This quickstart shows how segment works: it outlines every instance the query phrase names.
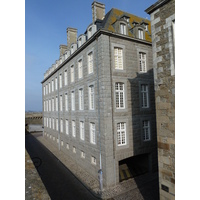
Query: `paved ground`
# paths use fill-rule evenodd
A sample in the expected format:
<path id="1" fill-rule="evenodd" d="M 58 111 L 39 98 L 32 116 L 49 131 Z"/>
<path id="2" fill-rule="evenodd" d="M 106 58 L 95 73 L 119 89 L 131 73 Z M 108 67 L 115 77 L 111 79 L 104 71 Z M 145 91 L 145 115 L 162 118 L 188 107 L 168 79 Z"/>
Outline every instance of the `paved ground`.
<path id="1" fill-rule="evenodd" d="M 91 192 L 89 192 L 87 188 L 61 163 L 53 154 L 34 137 L 33 138 L 32 134 L 28 134 L 27 133 L 25 142 L 27 151 L 29 152 L 30 157 L 31 157 L 44 184 L 45 185 L 51 199 L 54 200 L 67 200 L 69 199 L 74 200 L 78 199 L 83 200 L 93 200 L 97 199 L 97 198 L 93 196 Z M 42 199 L 43 200 L 45 198 L 36 198 L 38 199 Z"/>
<path id="2" fill-rule="evenodd" d="M 88 173 L 84 171 L 75 164 L 71 158 L 67 156 L 67 155 L 60 151 L 44 138 L 42 137 L 42 133 L 32 133 L 32 137 L 33 136 L 42 144 L 47 148 L 50 154 L 54 154 L 59 160 L 65 166 L 85 185 L 92 194 L 103 199 L 122 200 L 157 200 L 159 199 L 158 190 L 158 177 L 157 173 L 149 173 L 127 180 L 123 181 L 115 186 L 103 191 L 103 192 L 100 196 L 99 191 L 99 186 L 98 182 L 91 177 Z M 66 180 L 61 183 L 64 185 L 69 181 Z M 84 199 L 82 195 L 80 198 L 73 198 L 76 199 L 80 199 L 80 200 Z M 55 171 L 58 171 L 56 165 L 55 167 Z M 79 193 L 79 190 L 76 191 Z M 71 198 L 66 198 L 69 199 Z"/>

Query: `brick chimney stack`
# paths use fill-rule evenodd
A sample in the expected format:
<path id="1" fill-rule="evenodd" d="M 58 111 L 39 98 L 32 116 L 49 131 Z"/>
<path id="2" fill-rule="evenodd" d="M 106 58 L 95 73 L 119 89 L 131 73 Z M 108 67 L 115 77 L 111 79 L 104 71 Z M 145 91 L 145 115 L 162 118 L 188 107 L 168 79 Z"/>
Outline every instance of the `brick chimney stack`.
<path id="1" fill-rule="evenodd" d="M 77 43 L 77 29 L 68 27 L 67 30 L 67 45 L 68 49 L 69 49 L 72 43 Z"/>
<path id="2" fill-rule="evenodd" d="M 92 4 L 92 11 L 93 23 L 98 19 L 102 20 L 104 18 L 105 14 L 105 5 L 101 3 L 94 1 Z"/>

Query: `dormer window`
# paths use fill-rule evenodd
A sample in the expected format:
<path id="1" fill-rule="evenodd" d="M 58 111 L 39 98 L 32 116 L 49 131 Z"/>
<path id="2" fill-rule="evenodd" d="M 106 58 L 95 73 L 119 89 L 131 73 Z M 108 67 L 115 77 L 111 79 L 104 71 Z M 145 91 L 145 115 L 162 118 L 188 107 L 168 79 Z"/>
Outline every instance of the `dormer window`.
<path id="1" fill-rule="evenodd" d="M 79 38 L 78 43 L 79 48 L 82 44 L 82 38 Z"/>
<path id="2" fill-rule="evenodd" d="M 87 30 L 87 35 L 88 39 L 96 32 L 96 28 L 97 29 L 95 24 L 93 24 L 89 26 Z"/>
<path id="3" fill-rule="evenodd" d="M 144 39 L 144 33 L 142 29 L 138 29 L 138 38 L 140 39 Z"/>
<path id="4" fill-rule="evenodd" d="M 120 23 L 120 33 L 126 35 L 126 25 L 122 23 Z"/>

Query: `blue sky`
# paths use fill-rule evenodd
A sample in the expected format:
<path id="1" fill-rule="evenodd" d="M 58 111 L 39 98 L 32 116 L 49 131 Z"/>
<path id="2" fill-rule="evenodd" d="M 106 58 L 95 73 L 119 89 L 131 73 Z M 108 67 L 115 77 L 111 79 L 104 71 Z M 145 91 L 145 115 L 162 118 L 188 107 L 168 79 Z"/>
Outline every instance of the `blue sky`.
<path id="1" fill-rule="evenodd" d="M 87 27 L 92 21 L 92 12 L 91 5 L 94 0 L 78 0 L 74 1 L 68 0 L 26 0 L 25 3 L 25 110 L 38 111 L 42 111 L 42 87 L 41 82 L 43 79 L 44 72 L 59 58 L 59 44 L 67 44 L 66 27 L 73 27 L 78 29 L 78 35 L 84 33 Z M 100 0 L 98 1 L 105 4 L 106 13 L 112 8 L 117 8 L 144 18 L 150 19 L 150 16 L 143 11 L 157 1 L 155 0 Z"/>

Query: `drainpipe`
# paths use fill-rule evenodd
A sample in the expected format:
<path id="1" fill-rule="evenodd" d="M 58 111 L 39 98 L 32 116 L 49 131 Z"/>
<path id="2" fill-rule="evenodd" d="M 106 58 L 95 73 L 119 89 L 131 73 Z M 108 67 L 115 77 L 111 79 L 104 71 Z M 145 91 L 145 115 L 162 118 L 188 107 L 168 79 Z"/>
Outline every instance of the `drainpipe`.
<path id="1" fill-rule="evenodd" d="M 100 119 L 100 103 L 99 92 L 100 94 L 99 87 L 99 74 L 98 59 L 98 38 L 96 38 L 96 62 L 97 78 L 97 91 L 98 107 L 98 118 L 99 134 L 99 148 L 100 152 L 99 156 L 100 160 L 100 168 L 98 172 L 99 183 L 100 191 L 102 194 L 103 186 L 103 176 L 102 165 L 101 150 L 101 134 Z"/>

